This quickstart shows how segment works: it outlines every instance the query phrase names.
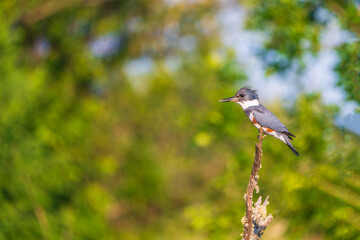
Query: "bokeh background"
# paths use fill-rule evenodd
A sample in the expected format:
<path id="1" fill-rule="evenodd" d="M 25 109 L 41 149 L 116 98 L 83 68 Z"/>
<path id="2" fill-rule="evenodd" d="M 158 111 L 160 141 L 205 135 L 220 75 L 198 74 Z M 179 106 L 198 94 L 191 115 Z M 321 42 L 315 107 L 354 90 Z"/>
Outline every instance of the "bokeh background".
<path id="1" fill-rule="evenodd" d="M 360 239 L 360 117 L 357 113 L 360 100 L 360 2 L 355 0 L 265 0 L 66 0 L 2 0 L 0 7 L 0 239 L 125 239 L 241 239 L 242 227 L 241 220 L 245 211 L 244 195 L 251 169 L 257 132 L 237 104 L 218 103 L 219 99 L 232 96 L 243 84 L 258 90 L 262 103 L 279 117 L 298 138 L 293 143 L 302 156 L 296 157 L 281 141 L 268 137 L 263 142 L 263 160 L 259 183 L 262 196 L 270 195 L 269 211 L 275 216 L 262 239 Z"/>

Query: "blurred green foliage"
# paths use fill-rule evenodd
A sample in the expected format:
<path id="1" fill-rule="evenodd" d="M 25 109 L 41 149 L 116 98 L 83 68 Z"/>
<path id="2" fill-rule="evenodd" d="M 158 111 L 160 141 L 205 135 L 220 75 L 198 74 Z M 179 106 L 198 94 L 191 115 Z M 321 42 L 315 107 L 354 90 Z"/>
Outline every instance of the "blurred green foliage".
<path id="1" fill-rule="evenodd" d="M 243 197 L 250 172 L 257 132 L 236 104 L 220 104 L 216 100 L 233 95 L 246 78 L 231 49 L 224 47 L 219 38 L 219 25 L 215 15 L 220 3 L 211 1 L 165 4 L 161 1 L 121 0 L 94 0 L 48 1 L 35 0 L 31 1 L 0 1 L 0 71 L 2 78 L 0 82 L 0 239 L 239 239 L 242 231 L 241 220 L 245 210 Z M 299 97 L 293 109 L 284 109 L 279 103 L 269 107 L 298 137 L 294 144 L 301 154 L 299 159 L 278 140 L 268 137 L 263 144 L 264 153 L 260 179 L 261 195 L 270 195 L 271 212 L 276 216 L 263 239 L 358 239 L 360 222 L 360 189 L 359 138 L 334 126 L 333 120 L 336 109 L 324 106 L 318 95 Z M 314 8 L 314 3 L 299 1 L 272 1 L 252 6 L 257 16 L 253 24 L 259 26 L 267 23 L 263 14 L 277 19 L 274 28 L 277 34 L 281 34 L 281 39 L 296 42 L 268 45 L 285 47 L 279 50 L 287 59 L 300 58 L 303 54 L 299 38 L 311 38 L 316 52 L 320 24 L 308 22 L 304 11 Z M 114 50 L 104 56 L 104 51 L 96 53 L 94 47 L 102 36 L 115 36 Z M 289 24 L 301 21 L 293 31 L 276 24 Z M 281 3 L 281 15 L 267 8 Z M 346 75 L 349 68 L 338 68 L 340 73 Z M 350 85 L 344 85 L 350 94 L 353 89 Z M 289 9 L 296 15 L 288 16 Z"/>
<path id="2" fill-rule="evenodd" d="M 340 60 L 336 68 L 339 77 L 338 84 L 344 87 L 348 95 L 348 99 L 360 103 L 360 91 L 359 68 L 360 48 L 358 43 L 358 39 L 360 35 L 360 22 L 359 5 L 358 1 L 348 0 L 343 1 L 337 0 L 320 1 L 320 0 L 311 1 L 305 0 L 274 0 L 266 1 L 256 0 L 254 1 L 244 1 L 249 11 L 247 19 L 247 27 L 255 30 L 259 30 L 267 36 L 263 49 L 259 51 L 259 55 L 263 60 L 270 74 L 284 72 L 295 67 L 300 74 L 306 67 L 306 58 L 309 54 L 316 55 L 319 51 L 323 50 L 320 43 L 321 39 L 321 33 L 328 28 L 328 23 L 335 20 L 348 34 L 343 36 L 344 43 L 336 49 Z"/>

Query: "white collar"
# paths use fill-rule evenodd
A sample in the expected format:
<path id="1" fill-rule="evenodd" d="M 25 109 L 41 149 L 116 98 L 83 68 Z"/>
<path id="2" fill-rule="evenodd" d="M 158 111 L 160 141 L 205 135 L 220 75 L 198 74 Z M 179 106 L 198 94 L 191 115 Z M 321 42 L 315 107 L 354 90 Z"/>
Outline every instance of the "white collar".
<path id="1" fill-rule="evenodd" d="M 241 101 L 237 102 L 237 103 L 241 105 L 241 106 L 244 110 L 250 107 L 255 106 L 259 106 L 260 104 L 258 99 L 253 99 L 255 100 L 251 100 L 240 102 Z"/>

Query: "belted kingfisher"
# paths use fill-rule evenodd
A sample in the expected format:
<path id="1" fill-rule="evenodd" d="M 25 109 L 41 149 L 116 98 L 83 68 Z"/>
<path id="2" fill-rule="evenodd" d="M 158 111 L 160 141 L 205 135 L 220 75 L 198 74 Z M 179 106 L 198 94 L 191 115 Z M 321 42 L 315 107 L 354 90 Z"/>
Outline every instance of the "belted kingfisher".
<path id="1" fill-rule="evenodd" d="M 241 105 L 246 115 L 250 120 L 255 127 L 259 129 L 262 128 L 264 133 L 267 135 L 270 135 L 282 141 L 298 156 L 300 155 L 292 145 L 290 141 L 295 135 L 289 132 L 286 126 L 271 112 L 262 105 L 260 104 L 258 95 L 256 91 L 244 87 L 239 89 L 234 97 L 226 98 L 218 101 L 223 102 L 235 102 Z"/>

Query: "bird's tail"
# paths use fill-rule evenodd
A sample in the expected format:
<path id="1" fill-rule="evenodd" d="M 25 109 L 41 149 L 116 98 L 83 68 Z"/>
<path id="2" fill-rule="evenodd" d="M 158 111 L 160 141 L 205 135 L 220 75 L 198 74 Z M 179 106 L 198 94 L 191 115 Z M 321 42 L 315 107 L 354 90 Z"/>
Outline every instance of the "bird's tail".
<path id="1" fill-rule="evenodd" d="M 285 141 L 284 141 L 286 144 L 294 153 L 295 154 L 298 156 L 300 156 L 300 155 L 297 150 L 293 147 L 290 141 L 288 136 L 284 136 Z"/>

